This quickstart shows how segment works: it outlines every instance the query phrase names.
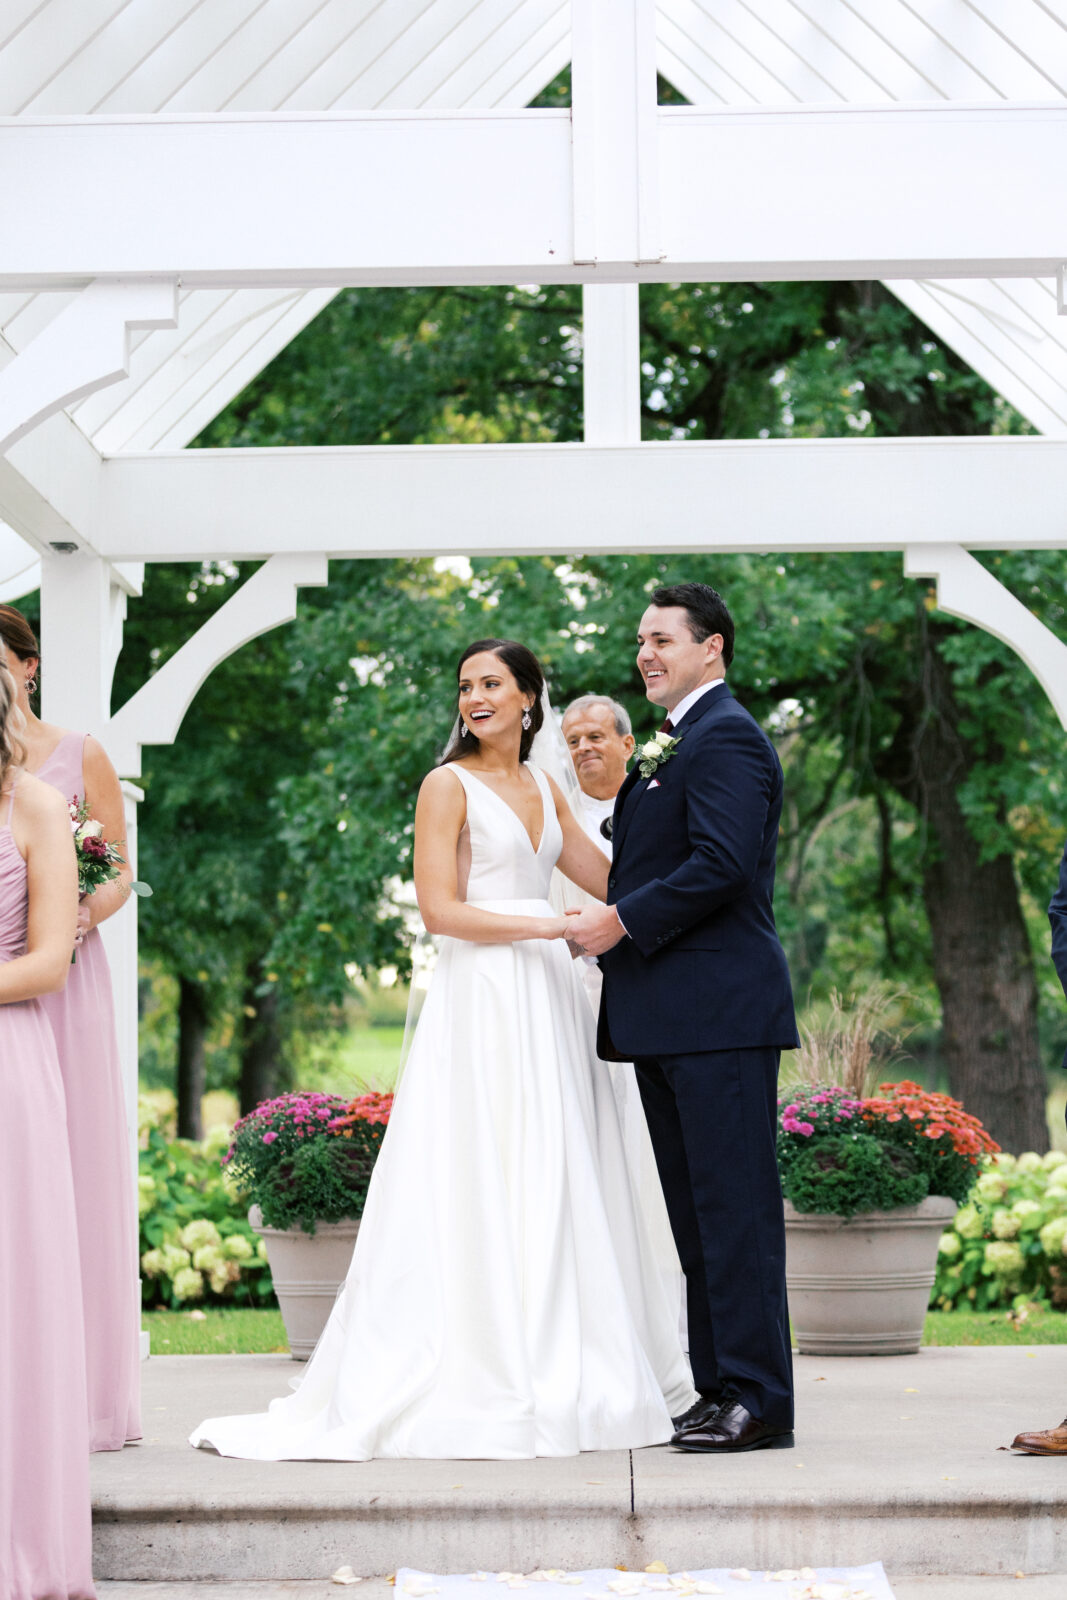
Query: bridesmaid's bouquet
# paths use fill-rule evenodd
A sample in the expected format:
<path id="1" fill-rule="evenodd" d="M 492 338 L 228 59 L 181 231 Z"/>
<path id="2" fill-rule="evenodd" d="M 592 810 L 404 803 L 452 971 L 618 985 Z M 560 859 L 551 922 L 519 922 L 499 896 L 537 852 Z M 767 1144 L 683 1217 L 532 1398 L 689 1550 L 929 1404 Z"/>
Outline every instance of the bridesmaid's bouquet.
<path id="1" fill-rule="evenodd" d="M 92 818 L 86 800 L 76 795 L 68 804 L 77 864 L 79 893 L 81 897 L 91 895 L 103 886 L 119 877 L 125 858 L 115 844 L 103 837 L 103 824 Z M 131 891 L 140 896 L 149 896 L 153 892 L 147 883 L 136 881 L 131 884 Z M 72 955 L 72 965 L 76 960 L 76 950 Z"/>

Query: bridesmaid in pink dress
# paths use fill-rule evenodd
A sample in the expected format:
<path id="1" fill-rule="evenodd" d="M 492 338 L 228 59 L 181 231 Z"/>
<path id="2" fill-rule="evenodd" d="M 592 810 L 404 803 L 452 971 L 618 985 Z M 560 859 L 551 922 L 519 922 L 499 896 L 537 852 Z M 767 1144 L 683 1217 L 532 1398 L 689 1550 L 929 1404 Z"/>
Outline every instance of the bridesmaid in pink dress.
<path id="1" fill-rule="evenodd" d="M 42 1004 L 53 1029 L 66 1094 L 82 1274 L 90 1450 L 116 1450 L 141 1437 L 139 1332 L 138 1229 L 109 967 L 97 925 L 124 905 L 133 873 L 127 865 L 120 876 L 80 904 L 77 957 L 64 990 L 44 997 Z M 38 643 L 24 616 L 12 607 L 0 604 L 0 627 L 25 724 L 26 768 L 70 801 L 75 795 L 86 798 L 106 837 L 120 844 L 125 833 L 123 800 L 116 773 L 97 740 L 41 722 L 30 709 L 28 686 L 35 680 L 39 662 Z"/>
<path id="2" fill-rule="evenodd" d="M 67 976 L 76 915 L 77 881 L 66 810 L 52 790 L 13 765 L 21 753 L 10 732 L 14 687 L 0 648 L 0 1105 L 0 1467 L 0 1595 L 5 1600 L 84 1600 L 93 1596 L 87 1417 L 79 1258 L 64 1095 L 52 1033 L 37 996 L 60 989 Z"/>

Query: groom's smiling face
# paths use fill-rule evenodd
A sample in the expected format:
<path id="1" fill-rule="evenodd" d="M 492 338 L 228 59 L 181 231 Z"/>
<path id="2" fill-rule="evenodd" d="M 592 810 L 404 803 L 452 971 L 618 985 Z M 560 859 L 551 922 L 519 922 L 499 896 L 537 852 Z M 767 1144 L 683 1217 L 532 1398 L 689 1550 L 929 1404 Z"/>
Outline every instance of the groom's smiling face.
<path id="1" fill-rule="evenodd" d="M 637 665 L 645 684 L 647 699 L 669 712 L 697 687 L 725 675 L 722 660 L 723 640 L 721 634 L 713 634 L 700 642 L 693 637 L 689 616 L 684 607 L 662 607 L 650 606 L 643 615 L 638 631 Z"/>

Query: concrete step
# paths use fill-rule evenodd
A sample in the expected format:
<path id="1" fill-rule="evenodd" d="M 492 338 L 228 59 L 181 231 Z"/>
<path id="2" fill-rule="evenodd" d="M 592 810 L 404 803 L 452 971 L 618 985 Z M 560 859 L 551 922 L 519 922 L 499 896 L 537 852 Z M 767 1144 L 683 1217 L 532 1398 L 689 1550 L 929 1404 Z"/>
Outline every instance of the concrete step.
<path id="1" fill-rule="evenodd" d="M 99 1600 L 206 1600 L 209 1590 L 215 1600 L 337 1600 L 341 1595 L 358 1593 L 360 1600 L 396 1600 L 394 1589 L 384 1579 L 366 1579 L 354 1591 L 321 1581 L 300 1581 L 272 1583 L 163 1583 L 103 1582 L 98 1584 Z M 1067 1593 L 1067 1573 L 1028 1576 L 1022 1583 L 1010 1577 L 981 1575 L 889 1576 L 896 1600 L 1062 1600 Z"/>
<path id="2" fill-rule="evenodd" d="M 1013 1575 L 1067 1573 L 1067 1461 L 1013 1456 L 998 1449 L 1022 1428 L 1051 1425 L 1063 1414 L 1067 1361 L 1061 1347 L 927 1350 L 914 1357 L 798 1359 L 797 1448 L 712 1460 L 663 1448 L 524 1462 L 380 1461 L 360 1464 L 236 1462 L 187 1447 L 188 1432 L 207 1415 L 262 1409 L 297 1370 L 285 1357 L 153 1357 L 144 1368 L 146 1443 L 93 1461 L 95 1569 L 99 1578 L 143 1583 L 323 1581 L 342 1564 L 369 1575 L 411 1566 L 432 1572 L 643 1566 L 658 1559 L 675 1571 L 736 1564 L 754 1569 L 860 1564 L 881 1559 L 890 1573 L 948 1577 L 968 1571 L 991 1575 L 999 1595 L 1030 1592 Z"/>

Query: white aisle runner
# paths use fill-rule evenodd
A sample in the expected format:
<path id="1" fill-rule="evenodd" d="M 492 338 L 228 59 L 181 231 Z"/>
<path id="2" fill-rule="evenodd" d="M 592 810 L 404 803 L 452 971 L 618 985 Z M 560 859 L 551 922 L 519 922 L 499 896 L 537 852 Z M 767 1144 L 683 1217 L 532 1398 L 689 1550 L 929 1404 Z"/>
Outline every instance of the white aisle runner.
<path id="1" fill-rule="evenodd" d="M 530 1600 L 638 1600 L 657 1593 L 677 1600 L 716 1595 L 747 1600 L 893 1600 L 893 1594 L 880 1561 L 863 1566 L 844 1568 L 823 1567 L 750 1572 L 746 1569 L 708 1569 L 677 1574 L 662 1572 L 623 1572 L 613 1568 L 570 1573 L 551 1569 L 530 1574 L 481 1572 L 464 1575 L 432 1575 L 412 1569 L 400 1569 L 396 1576 L 396 1592 L 406 1600 L 422 1600 L 439 1595 L 441 1600 L 502 1600 L 510 1590 L 535 1588 Z"/>

